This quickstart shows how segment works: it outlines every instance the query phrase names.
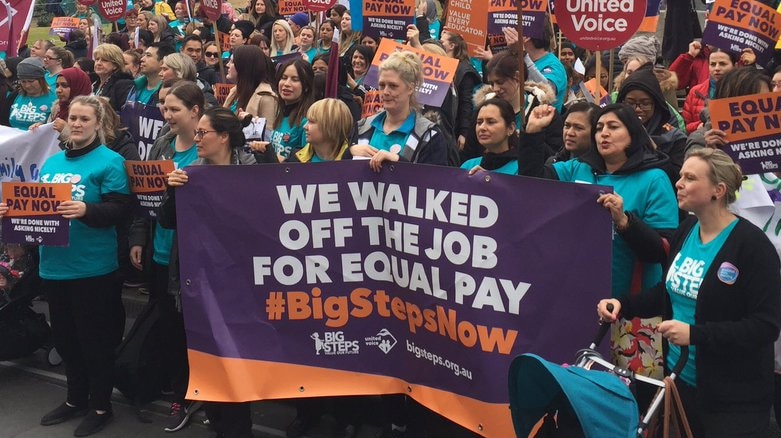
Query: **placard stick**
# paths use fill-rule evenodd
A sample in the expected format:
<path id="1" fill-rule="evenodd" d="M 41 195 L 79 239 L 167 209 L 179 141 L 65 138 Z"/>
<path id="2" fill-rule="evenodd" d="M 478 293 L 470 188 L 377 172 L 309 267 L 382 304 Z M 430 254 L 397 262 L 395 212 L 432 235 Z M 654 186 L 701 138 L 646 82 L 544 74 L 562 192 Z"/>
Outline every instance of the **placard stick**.
<path id="1" fill-rule="evenodd" d="M 518 40 L 519 71 L 518 73 L 522 91 L 526 80 L 523 66 L 525 64 L 524 59 L 525 53 L 523 39 L 523 18 L 522 1 L 516 1 L 518 20 L 517 24 Z M 518 128 L 522 130 L 522 126 L 524 125 L 524 106 L 525 98 L 523 90 L 520 97 L 521 101 L 520 122 L 521 127 Z"/>
<path id="2" fill-rule="evenodd" d="M 601 51 L 596 51 L 595 83 L 595 104 L 599 105 L 601 98 L 601 87 L 600 74 L 602 66 L 601 65 Z"/>
<path id="3" fill-rule="evenodd" d="M 215 42 L 218 48 L 218 56 L 220 71 L 222 78 L 222 82 L 226 81 L 225 69 L 222 57 L 222 49 L 219 36 L 219 32 L 215 21 L 213 21 L 213 30 L 215 38 Z"/>

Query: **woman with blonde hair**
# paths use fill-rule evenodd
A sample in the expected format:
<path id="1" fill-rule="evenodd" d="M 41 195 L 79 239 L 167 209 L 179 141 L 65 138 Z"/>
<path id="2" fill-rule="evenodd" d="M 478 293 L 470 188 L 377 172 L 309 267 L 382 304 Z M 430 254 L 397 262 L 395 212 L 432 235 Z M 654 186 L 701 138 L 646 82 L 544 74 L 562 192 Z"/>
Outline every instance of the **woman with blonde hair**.
<path id="1" fill-rule="evenodd" d="M 179 53 L 172 53 L 163 58 L 159 74 L 164 86 L 169 86 L 175 82 L 182 79 L 188 81 L 195 82 L 197 73 L 196 65 L 189 56 Z"/>
<path id="2" fill-rule="evenodd" d="M 115 111 L 119 112 L 126 101 L 130 90 L 134 84 L 132 76 L 125 71 L 125 64 L 123 53 L 120 48 L 112 44 L 99 44 L 94 51 L 94 59 L 95 61 L 94 72 L 100 79 L 93 84 L 93 91 L 95 95 L 106 97 Z"/>
<path id="3" fill-rule="evenodd" d="M 91 435 L 103 429 L 112 419 L 111 397 L 114 380 L 114 353 L 122 338 L 125 320 L 121 282 L 117 276 L 118 262 L 116 227 L 123 219 L 130 216 L 133 203 L 122 157 L 106 147 L 100 129 L 107 115 L 97 96 L 80 96 L 71 101 L 68 121 L 70 136 L 68 148 L 48 158 L 41 168 L 41 182 L 50 183 L 59 175 L 78 175 L 80 179 L 73 178 L 74 189 L 72 199 L 61 203 L 56 210 L 70 228 L 69 246 L 62 247 L 41 245 L 39 273 L 43 280 L 42 290 L 48 298 L 53 342 L 66 365 L 67 395 L 63 402 L 41 418 L 40 424 L 46 427 L 84 416 L 73 435 L 80 437 Z M 8 206 L 0 203 L 0 217 L 8 213 Z"/>
<path id="4" fill-rule="evenodd" d="M 694 437 L 711 437 L 766 436 L 770 426 L 770 410 L 773 399 L 774 341 L 778 338 L 781 325 L 781 267 L 776 249 L 761 229 L 731 212 L 729 206 L 735 201 L 743 179 L 741 170 L 726 153 L 719 149 L 699 148 L 688 153 L 676 184 L 678 207 L 691 213 L 675 232 L 665 250 L 660 239 L 651 256 L 664 262 L 665 270 L 662 280 L 638 294 L 602 300 L 598 303 L 598 316 L 602 321 L 613 322 L 619 318 L 663 316 L 658 328 L 664 339 L 663 353 L 668 372 L 679 362 L 683 347 L 688 347 L 688 360 L 676 380 L 676 385 Z"/>
<path id="5" fill-rule="evenodd" d="M 271 52 L 271 56 L 275 57 L 291 53 L 298 48 L 293 45 L 295 37 L 291 28 L 287 21 L 279 19 L 275 21 L 272 27 Z"/>
<path id="6" fill-rule="evenodd" d="M 353 126 L 352 114 L 346 104 L 340 100 L 331 98 L 326 98 L 316 101 L 306 112 L 307 123 L 304 127 L 308 143 L 305 147 L 290 155 L 285 161 L 290 162 L 314 163 L 352 159 L 348 142 L 349 136 Z"/>
<path id="7" fill-rule="evenodd" d="M 351 143 L 351 155 L 371 158 L 370 165 L 375 171 L 379 171 L 384 161 L 396 162 L 400 160 L 415 163 L 433 164 L 446 166 L 451 164 L 449 157 L 450 146 L 438 125 L 423 117 L 416 99 L 417 88 L 422 82 L 422 63 L 418 55 L 411 52 L 394 52 L 380 65 L 378 86 L 383 104 L 384 110 L 368 118 L 360 120 L 356 125 Z"/>

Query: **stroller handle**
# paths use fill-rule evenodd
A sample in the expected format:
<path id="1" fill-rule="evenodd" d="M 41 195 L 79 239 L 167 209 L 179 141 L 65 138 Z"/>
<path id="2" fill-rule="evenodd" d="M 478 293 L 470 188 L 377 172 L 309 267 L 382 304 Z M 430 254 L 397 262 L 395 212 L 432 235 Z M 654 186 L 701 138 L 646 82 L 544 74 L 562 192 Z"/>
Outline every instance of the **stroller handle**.
<path id="1" fill-rule="evenodd" d="M 681 346 L 680 348 L 681 350 L 679 359 L 672 371 L 671 377 L 675 378 L 681 373 L 688 360 L 689 356 L 689 346 Z"/>
<path id="2" fill-rule="evenodd" d="M 606 335 L 610 327 L 611 323 L 601 321 L 599 329 L 596 336 L 593 341 L 591 347 L 593 349 L 600 345 L 602 341 Z M 609 312 L 613 311 L 614 307 L 612 303 L 607 303 L 606 307 Z"/>

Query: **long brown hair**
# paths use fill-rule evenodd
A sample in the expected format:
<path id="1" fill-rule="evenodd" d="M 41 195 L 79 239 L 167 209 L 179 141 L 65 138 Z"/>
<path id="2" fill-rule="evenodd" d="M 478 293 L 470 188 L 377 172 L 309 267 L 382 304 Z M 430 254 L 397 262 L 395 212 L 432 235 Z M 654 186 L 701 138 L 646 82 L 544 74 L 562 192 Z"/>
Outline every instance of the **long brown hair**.
<path id="1" fill-rule="evenodd" d="M 244 45 L 234 48 L 233 57 L 233 62 L 236 69 L 237 75 L 236 85 L 238 108 L 245 108 L 256 89 L 262 82 L 269 82 L 272 72 L 268 70 L 269 63 L 266 56 L 258 46 Z"/>

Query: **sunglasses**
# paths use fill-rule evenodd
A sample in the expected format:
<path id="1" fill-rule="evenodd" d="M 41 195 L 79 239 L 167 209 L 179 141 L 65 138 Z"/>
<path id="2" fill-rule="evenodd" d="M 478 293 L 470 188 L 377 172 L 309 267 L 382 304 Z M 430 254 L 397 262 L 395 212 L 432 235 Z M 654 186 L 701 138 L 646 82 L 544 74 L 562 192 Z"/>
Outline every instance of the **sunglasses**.
<path id="1" fill-rule="evenodd" d="M 218 58 L 220 54 L 218 53 L 220 52 L 208 52 L 208 51 L 204 53 L 204 56 L 207 57 L 214 58 Z"/>

